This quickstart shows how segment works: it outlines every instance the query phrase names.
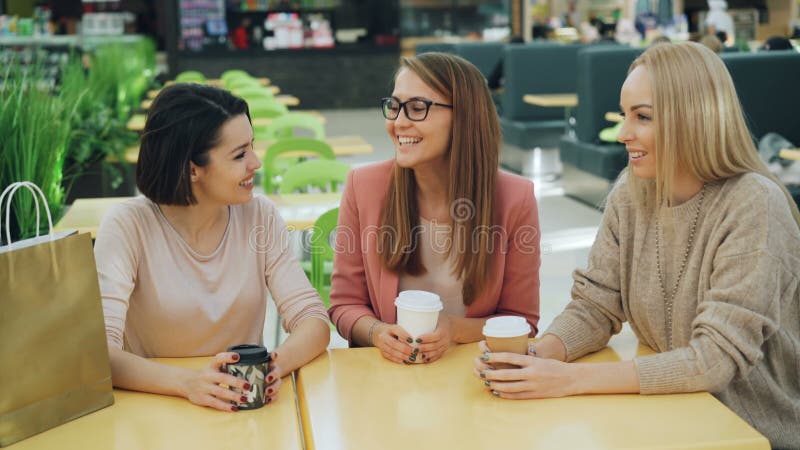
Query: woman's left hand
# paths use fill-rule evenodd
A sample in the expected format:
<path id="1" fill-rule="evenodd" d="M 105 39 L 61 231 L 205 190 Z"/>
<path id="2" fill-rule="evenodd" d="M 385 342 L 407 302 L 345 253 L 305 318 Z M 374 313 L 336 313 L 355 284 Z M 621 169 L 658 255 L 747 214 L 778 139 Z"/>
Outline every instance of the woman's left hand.
<path id="1" fill-rule="evenodd" d="M 429 363 L 440 359 L 452 343 L 452 334 L 450 320 L 445 316 L 441 316 L 436 328 L 433 332 L 422 335 L 417 338 L 418 344 L 416 357 L 418 361 L 425 363 Z"/>
<path id="2" fill-rule="evenodd" d="M 266 376 L 265 380 L 266 386 L 265 385 L 266 403 L 268 404 L 273 402 L 276 398 L 282 382 L 279 368 L 276 362 L 278 355 L 275 351 L 271 355 L 270 370 Z"/>
<path id="3" fill-rule="evenodd" d="M 474 374 L 493 395 L 503 398 L 514 399 L 550 398 L 574 395 L 579 393 L 574 375 L 573 364 L 566 363 L 555 360 L 539 358 L 533 356 L 510 353 L 490 353 L 485 341 L 481 341 L 479 346 L 483 356 L 474 359 Z M 520 369 L 494 369 L 492 363 L 504 363 L 516 365 Z"/>

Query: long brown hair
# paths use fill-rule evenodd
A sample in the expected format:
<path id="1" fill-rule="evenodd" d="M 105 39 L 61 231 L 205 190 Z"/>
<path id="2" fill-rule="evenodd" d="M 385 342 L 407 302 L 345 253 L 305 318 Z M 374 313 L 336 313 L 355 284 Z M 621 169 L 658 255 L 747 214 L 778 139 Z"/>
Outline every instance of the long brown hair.
<path id="1" fill-rule="evenodd" d="M 640 66 L 645 68 L 650 79 L 655 122 L 656 168 L 656 180 L 645 180 L 629 175 L 628 182 L 632 196 L 647 207 L 660 213 L 665 206 L 670 206 L 675 175 L 680 170 L 684 170 L 703 182 L 710 182 L 750 172 L 761 174 L 776 183 L 784 192 L 796 223 L 800 226 L 800 213 L 789 192 L 768 169 L 759 157 L 744 119 L 741 106 L 731 77 L 721 59 L 707 47 L 691 42 L 674 44 L 663 44 L 652 47 L 640 55 L 631 65 L 629 73 Z"/>
<path id="2" fill-rule="evenodd" d="M 450 145 L 446 155 L 449 159 L 449 176 L 448 197 L 453 224 L 450 254 L 456 249 L 453 272 L 462 282 L 462 297 L 465 305 L 470 305 L 486 286 L 485 273 L 491 262 L 492 235 L 486 231 L 492 228 L 493 202 L 501 141 L 500 127 L 496 111 L 485 79 L 475 66 L 459 56 L 441 53 L 425 53 L 412 57 L 402 58 L 398 73 L 405 69 L 412 71 L 427 85 L 448 99 L 453 108 Z M 416 185 L 413 170 L 400 167 L 395 164 L 381 221 L 381 244 L 378 250 L 382 263 L 392 271 L 416 275 L 425 273 L 418 244 L 419 209 L 416 197 Z"/>

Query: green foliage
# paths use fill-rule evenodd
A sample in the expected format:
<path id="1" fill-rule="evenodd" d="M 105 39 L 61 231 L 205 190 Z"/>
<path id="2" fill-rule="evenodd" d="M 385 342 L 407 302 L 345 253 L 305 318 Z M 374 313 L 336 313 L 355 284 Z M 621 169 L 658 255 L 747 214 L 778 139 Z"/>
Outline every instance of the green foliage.
<path id="1" fill-rule="evenodd" d="M 63 165 L 70 137 L 72 119 L 76 113 L 74 104 L 68 104 L 59 96 L 42 87 L 42 80 L 47 78 L 41 65 L 26 66 L 24 71 L 18 62 L 13 61 L 8 66 L 3 76 L 3 84 L 0 88 L 0 182 L 1 189 L 16 181 L 31 181 L 41 188 L 50 206 L 54 222 L 60 218 L 63 208 L 64 191 L 61 185 Z M 37 231 L 36 214 L 32 197 L 26 192 L 19 191 L 12 206 L 13 223 L 11 227 L 15 239 L 33 236 Z"/>
<path id="2" fill-rule="evenodd" d="M 126 121 L 119 119 L 103 90 L 89 80 L 79 61 L 75 59 L 62 72 L 61 95 L 68 103 L 76 105 L 76 112 L 72 121 L 72 132 L 64 169 L 64 184 L 68 195 L 73 183 L 77 177 L 87 173 L 98 162 L 104 162 L 109 159 L 123 161 L 125 149 L 137 141 L 137 134 L 126 129 Z M 116 189 L 123 180 L 119 169 L 110 164 L 102 164 L 103 169 L 110 175 L 112 189 Z"/>

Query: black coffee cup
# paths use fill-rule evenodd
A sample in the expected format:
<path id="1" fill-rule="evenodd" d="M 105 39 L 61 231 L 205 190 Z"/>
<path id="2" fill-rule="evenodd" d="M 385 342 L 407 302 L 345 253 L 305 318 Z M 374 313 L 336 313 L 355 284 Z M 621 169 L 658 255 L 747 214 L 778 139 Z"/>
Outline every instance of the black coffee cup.
<path id="1" fill-rule="evenodd" d="M 267 348 L 257 345 L 246 344 L 229 347 L 227 351 L 237 353 L 240 357 L 238 362 L 226 365 L 227 373 L 246 380 L 250 385 L 250 391 L 244 391 L 236 387 L 230 387 L 230 389 L 244 396 L 249 400 L 245 403 L 233 402 L 239 409 L 244 410 L 256 409 L 264 406 L 266 399 L 266 377 L 270 369 L 271 356 Z"/>

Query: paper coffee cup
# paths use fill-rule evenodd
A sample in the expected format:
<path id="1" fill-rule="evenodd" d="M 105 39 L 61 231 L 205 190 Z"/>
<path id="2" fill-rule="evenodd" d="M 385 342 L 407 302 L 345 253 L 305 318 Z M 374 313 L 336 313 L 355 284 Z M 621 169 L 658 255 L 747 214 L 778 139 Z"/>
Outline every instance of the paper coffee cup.
<path id="1" fill-rule="evenodd" d="M 443 308 L 442 302 L 437 294 L 430 292 L 418 290 L 407 290 L 399 293 L 395 301 L 395 305 L 397 309 L 397 323 L 414 339 L 422 335 L 435 331 L 439 313 Z"/>
<path id="2" fill-rule="evenodd" d="M 523 317 L 515 316 L 501 316 L 488 319 L 483 328 L 483 334 L 486 339 L 487 345 L 492 353 L 515 353 L 525 355 L 528 349 L 528 336 L 531 331 L 531 327 Z M 517 366 L 503 363 L 492 363 L 494 367 L 499 369 L 508 368 L 517 368 Z"/>

